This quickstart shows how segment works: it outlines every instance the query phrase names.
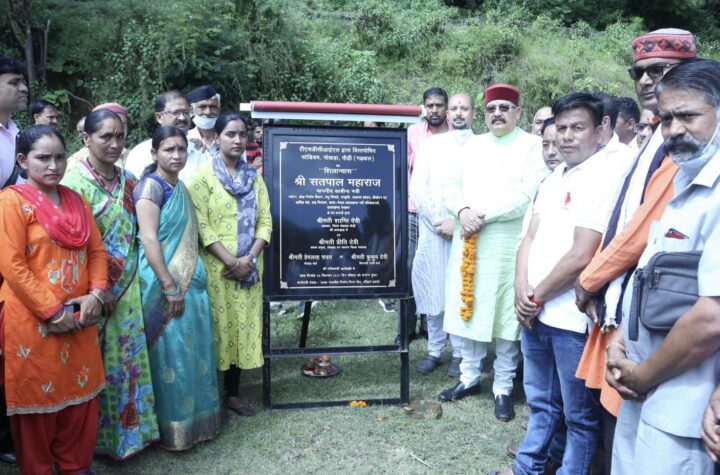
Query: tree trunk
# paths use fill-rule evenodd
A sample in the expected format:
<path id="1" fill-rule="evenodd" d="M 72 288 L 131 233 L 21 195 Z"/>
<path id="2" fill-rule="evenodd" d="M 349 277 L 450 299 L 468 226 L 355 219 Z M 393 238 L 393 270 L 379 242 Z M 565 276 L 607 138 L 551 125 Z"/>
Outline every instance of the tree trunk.
<path id="1" fill-rule="evenodd" d="M 34 61 L 32 30 L 32 12 L 30 0 L 8 0 L 8 8 L 11 27 L 18 43 L 23 49 L 25 57 L 27 76 L 31 98 L 33 95 L 33 89 L 37 82 Z"/>
<path id="2" fill-rule="evenodd" d="M 47 84 L 47 64 L 48 48 L 48 44 L 50 25 L 50 20 L 47 20 L 43 33 L 43 41 L 41 45 L 40 72 L 40 86 L 39 93 L 44 90 Z"/>

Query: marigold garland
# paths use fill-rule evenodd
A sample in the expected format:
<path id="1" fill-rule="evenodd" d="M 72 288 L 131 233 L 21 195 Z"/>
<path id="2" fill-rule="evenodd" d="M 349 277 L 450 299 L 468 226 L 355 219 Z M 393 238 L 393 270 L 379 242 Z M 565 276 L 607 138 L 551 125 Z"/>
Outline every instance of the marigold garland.
<path id="1" fill-rule="evenodd" d="M 468 321 L 472 317 L 474 302 L 474 288 L 476 265 L 476 251 L 477 233 L 473 233 L 472 235 L 464 239 L 463 251 L 461 267 L 461 278 L 462 282 L 461 299 L 464 305 L 461 308 L 460 315 L 463 320 Z"/>

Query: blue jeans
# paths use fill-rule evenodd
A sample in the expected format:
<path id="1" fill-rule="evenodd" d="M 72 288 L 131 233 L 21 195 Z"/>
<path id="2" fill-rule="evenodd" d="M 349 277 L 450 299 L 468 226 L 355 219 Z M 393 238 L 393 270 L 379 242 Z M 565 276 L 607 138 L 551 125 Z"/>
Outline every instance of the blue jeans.
<path id="1" fill-rule="evenodd" d="M 567 440 L 561 468 L 557 473 L 577 475 L 588 473 L 599 441 L 601 412 L 599 402 L 582 381 L 574 376 L 586 342 L 586 335 L 548 326 L 536 319 L 532 330 L 522 328 L 521 347 L 524 357 L 524 387 L 530 412 L 527 432 L 520 446 L 513 469 L 515 474 L 543 474 L 553 436 L 560 426 L 563 414 L 567 427 Z"/>

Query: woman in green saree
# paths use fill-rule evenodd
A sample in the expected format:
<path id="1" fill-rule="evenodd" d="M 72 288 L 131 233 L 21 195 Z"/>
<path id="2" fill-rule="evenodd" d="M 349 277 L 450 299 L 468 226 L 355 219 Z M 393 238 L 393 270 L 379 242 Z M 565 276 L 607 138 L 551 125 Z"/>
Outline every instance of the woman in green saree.
<path id="1" fill-rule="evenodd" d="M 90 113 L 85 120 L 83 137 L 88 149 L 88 156 L 65 174 L 63 184 L 84 196 L 91 206 L 108 255 L 108 287 L 112 290 L 105 293 L 103 316 L 98 325 L 107 384 L 100 401 L 101 413 L 95 453 L 121 460 L 131 457 L 159 438 L 157 420 L 155 415 L 153 389 L 141 306 L 136 235 L 137 229 L 132 197 L 135 182 L 132 175 L 114 165 L 123 149 L 125 138 L 122 122 L 115 112 L 107 110 L 99 110 Z"/>
<path id="2" fill-rule="evenodd" d="M 172 125 L 158 128 L 152 137 L 152 154 L 154 163 L 147 168 L 135 189 L 133 196 L 137 213 L 141 242 L 139 271 L 145 328 L 148 343 L 162 447 L 171 450 L 187 450 L 196 443 L 216 437 L 220 432 L 221 414 L 213 338 L 205 268 L 198 256 L 198 225 L 193 204 L 178 174 L 187 161 L 187 140 L 183 131 Z"/>

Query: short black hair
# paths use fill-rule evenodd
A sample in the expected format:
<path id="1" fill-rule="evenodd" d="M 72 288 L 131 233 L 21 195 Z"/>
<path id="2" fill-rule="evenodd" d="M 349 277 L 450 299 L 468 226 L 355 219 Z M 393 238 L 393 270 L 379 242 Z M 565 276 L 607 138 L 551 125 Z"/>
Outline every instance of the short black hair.
<path id="1" fill-rule="evenodd" d="M 159 95 L 155 100 L 154 108 L 156 112 L 164 112 L 167 102 L 175 99 L 180 97 L 187 100 L 182 92 L 178 90 L 170 90 Z"/>
<path id="2" fill-rule="evenodd" d="M 559 114 L 573 109 L 582 108 L 586 109 L 590 114 L 595 128 L 601 125 L 604 115 L 602 102 L 593 94 L 585 92 L 574 92 L 566 95 L 557 100 L 552 107 L 553 117 L 557 118 Z"/>
<path id="3" fill-rule="evenodd" d="M 543 124 L 541 128 L 541 136 L 544 135 L 546 128 L 550 126 L 555 124 L 555 120 L 554 116 L 548 118 L 543 121 Z"/>
<path id="4" fill-rule="evenodd" d="M 39 114 L 43 112 L 43 110 L 49 107 L 55 108 L 55 105 L 43 99 L 36 99 L 31 103 L 29 107 L 29 111 L 31 118 L 36 114 Z"/>
<path id="5" fill-rule="evenodd" d="M 668 72 L 661 80 L 656 87 L 655 92 L 656 97 L 659 99 L 661 93 L 667 88 L 695 92 L 699 94 L 710 104 L 717 110 L 720 109 L 720 62 L 714 60 L 696 58 L 682 62 Z"/>
<path id="6" fill-rule="evenodd" d="M 615 128 L 619 110 L 618 105 L 615 99 L 609 95 L 600 91 L 596 91 L 598 92 L 591 93 L 601 102 L 603 111 L 602 114 L 609 117 L 610 125 L 611 130 Z"/>
<path id="7" fill-rule="evenodd" d="M 626 122 L 632 119 L 637 123 L 639 122 L 640 118 L 640 110 L 638 105 L 636 101 L 629 97 L 620 97 L 615 99 L 618 107 L 618 113 L 621 118 Z"/>
<path id="8" fill-rule="evenodd" d="M 430 96 L 439 96 L 443 98 L 446 105 L 448 104 L 448 96 L 447 92 L 443 89 L 438 87 L 433 87 L 426 90 L 423 94 L 423 104 Z"/>
<path id="9" fill-rule="evenodd" d="M 14 58 L 9 57 L 4 55 L 0 55 L 0 74 L 6 74 L 10 73 L 17 74 L 25 74 L 26 67 L 24 63 Z"/>

